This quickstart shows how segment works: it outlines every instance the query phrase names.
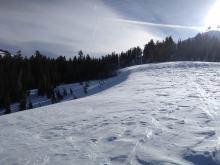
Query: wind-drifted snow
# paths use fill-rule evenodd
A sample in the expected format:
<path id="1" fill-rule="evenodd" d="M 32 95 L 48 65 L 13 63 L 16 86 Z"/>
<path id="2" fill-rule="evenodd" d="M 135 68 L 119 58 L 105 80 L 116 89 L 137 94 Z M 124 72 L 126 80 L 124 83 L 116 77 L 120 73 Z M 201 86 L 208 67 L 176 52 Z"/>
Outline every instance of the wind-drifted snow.
<path id="1" fill-rule="evenodd" d="M 132 67 L 122 70 L 118 76 L 105 82 L 110 85 L 116 84 L 106 90 L 91 96 L 75 100 L 23 112 L 2 116 L 0 118 L 0 164 L 15 164 L 21 165 L 25 164 L 80 165 L 147 165 L 169 165 L 173 164 L 182 165 L 186 164 L 211 165 L 220 164 L 220 64 L 212 63 L 204 63 L 181 62 L 177 63 L 153 64 Z"/>

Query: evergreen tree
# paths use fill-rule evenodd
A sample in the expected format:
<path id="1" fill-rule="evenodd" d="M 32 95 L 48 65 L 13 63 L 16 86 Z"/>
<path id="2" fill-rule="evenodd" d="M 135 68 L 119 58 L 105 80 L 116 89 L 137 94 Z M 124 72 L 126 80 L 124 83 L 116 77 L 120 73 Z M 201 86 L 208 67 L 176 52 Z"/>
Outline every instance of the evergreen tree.
<path id="1" fill-rule="evenodd" d="M 73 91 L 71 87 L 70 90 L 70 94 L 73 95 Z"/>
<path id="2" fill-rule="evenodd" d="M 58 102 L 57 96 L 56 95 L 55 90 L 53 90 L 51 100 L 52 105 L 53 104 Z"/>
<path id="3" fill-rule="evenodd" d="M 65 88 L 63 88 L 63 96 L 67 96 L 67 92 Z"/>
<path id="4" fill-rule="evenodd" d="M 31 99 L 29 99 L 28 105 L 28 109 L 33 109 L 33 105 Z"/>
<path id="5" fill-rule="evenodd" d="M 57 100 L 59 103 L 63 98 L 63 96 L 61 94 L 59 88 L 56 92 Z"/>
<path id="6" fill-rule="evenodd" d="M 22 92 L 22 94 L 19 104 L 19 110 L 21 111 L 26 110 L 27 106 L 26 108 L 26 92 Z"/>
<path id="7" fill-rule="evenodd" d="M 6 94 L 3 100 L 4 100 L 3 103 L 3 108 L 5 108 L 5 114 L 10 114 L 11 112 L 10 103 L 10 99 L 8 95 L 9 94 Z"/>

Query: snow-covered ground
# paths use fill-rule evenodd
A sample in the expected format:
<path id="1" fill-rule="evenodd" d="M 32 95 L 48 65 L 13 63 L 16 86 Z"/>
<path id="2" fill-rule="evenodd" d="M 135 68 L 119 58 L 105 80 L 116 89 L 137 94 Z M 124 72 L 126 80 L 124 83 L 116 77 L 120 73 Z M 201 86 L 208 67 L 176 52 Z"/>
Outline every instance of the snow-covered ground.
<path id="1" fill-rule="evenodd" d="M 130 67 L 122 70 L 118 76 L 108 80 L 106 84 L 112 87 L 95 94 L 88 97 L 39 108 L 33 110 L 16 113 L 10 115 L 0 116 L 0 164 L 14 164 L 18 165 L 47 164 L 58 165 L 62 164 L 69 165 L 132 165 L 186 165 L 190 164 L 203 165 L 213 165 L 220 164 L 220 64 L 214 63 L 184 62 L 172 63 L 154 64 Z"/>

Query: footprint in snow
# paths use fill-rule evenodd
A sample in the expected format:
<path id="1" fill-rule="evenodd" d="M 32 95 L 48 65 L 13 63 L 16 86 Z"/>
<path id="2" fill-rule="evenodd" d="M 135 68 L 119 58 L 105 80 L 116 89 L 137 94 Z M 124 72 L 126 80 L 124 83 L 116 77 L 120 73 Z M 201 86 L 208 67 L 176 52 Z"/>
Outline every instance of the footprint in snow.
<path id="1" fill-rule="evenodd" d="M 117 140 L 117 137 L 113 136 L 109 137 L 106 139 L 109 143 L 110 142 Z"/>
<path id="2" fill-rule="evenodd" d="M 93 138 L 91 139 L 90 139 L 93 143 L 97 143 L 99 141 L 97 139 Z"/>
<path id="3" fill-rule="evenodd" d="M 109 159 L 112 161 L 116 161 L 121 163 L 125 162 L 128 158 L 128 156 L 126 155 L 117 155 L 119 156 L 110 157 Z"/>

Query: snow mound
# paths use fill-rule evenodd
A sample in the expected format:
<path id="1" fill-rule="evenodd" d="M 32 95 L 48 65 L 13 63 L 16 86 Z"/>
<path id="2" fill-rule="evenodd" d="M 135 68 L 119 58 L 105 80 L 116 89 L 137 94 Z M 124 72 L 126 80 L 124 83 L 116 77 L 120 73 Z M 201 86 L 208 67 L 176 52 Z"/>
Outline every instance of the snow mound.
<path id="1" fill-rule="evenodd" d="M 199 165 L 215 165 L 220 164 L 220 90 L 220 64 L 216 63 L 190 62 L 174 62 L 170 63 L 142 65 L 123 69 L 118 76 L 108 80 L 109 88 L 105 90 L 88 97 L 35 109 L 30 111 L 21 112 L 3 116 L 0 117 L 0 164 L 50 164 L 57 165 L 61 164 L 70 165 L 74 164 L 87 165 L 118 165 L 124 164 L 129 165 L 133 164 L 142 165 L 190 165 L 194 164 Z"/>

